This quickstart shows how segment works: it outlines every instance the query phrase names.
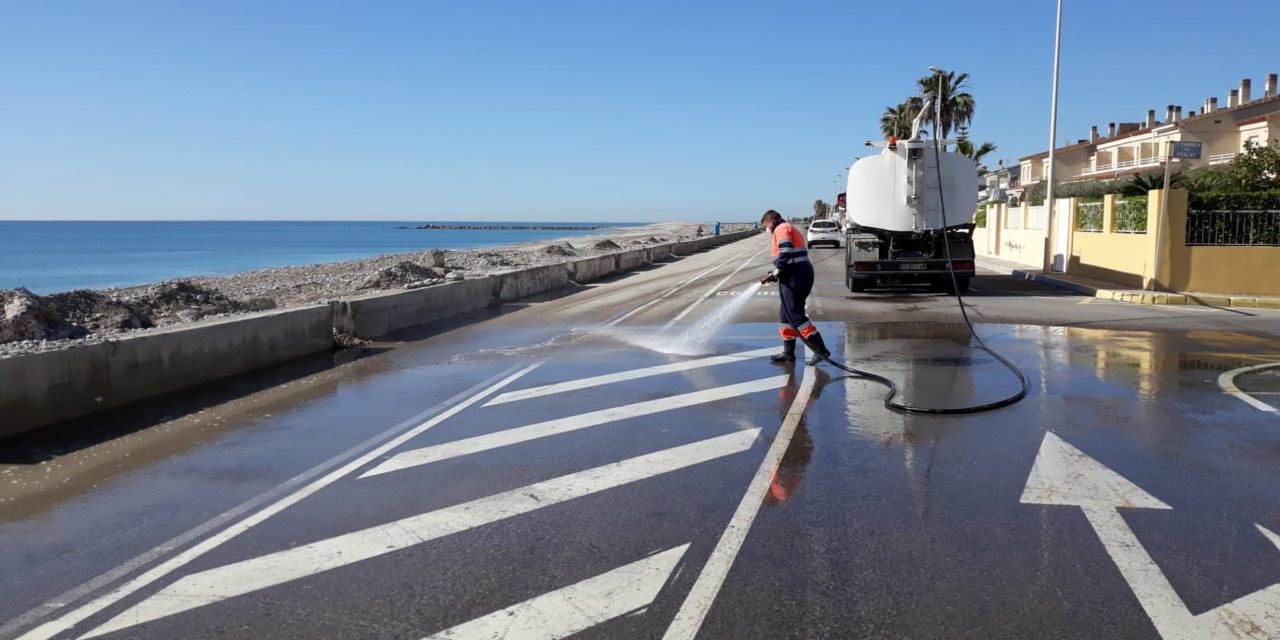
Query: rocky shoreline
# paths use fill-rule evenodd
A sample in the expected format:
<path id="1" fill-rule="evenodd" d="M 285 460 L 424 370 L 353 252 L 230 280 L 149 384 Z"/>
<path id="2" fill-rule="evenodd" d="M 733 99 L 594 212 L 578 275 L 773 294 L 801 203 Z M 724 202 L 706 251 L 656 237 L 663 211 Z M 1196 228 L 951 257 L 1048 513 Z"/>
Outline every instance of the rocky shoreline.
<path id="1" fill-rule="evenodd" d="M 540 242 L 452 251 L 433 249 L 421 252 L 384 255 L 368 259 L 267 269 L 224 276 L 187 278 L 134 287 L 78 291 L 38 296 L 23 289 L 0 291 L 0 358 L 33 352 L 68 348 L 80 344 L 108 341 L 125 334 L 219 317 L 269 309 L 302 306 L 375 291 L 417 288 L 523 268 L 556 264 L 666 242 L 692 239 L 709 233 L 712 225 L 692 223 L 661 223 L 639 227 L 609 228 L 607 233 Z M 750 225 L 722 225 L 723 233 Z"/>

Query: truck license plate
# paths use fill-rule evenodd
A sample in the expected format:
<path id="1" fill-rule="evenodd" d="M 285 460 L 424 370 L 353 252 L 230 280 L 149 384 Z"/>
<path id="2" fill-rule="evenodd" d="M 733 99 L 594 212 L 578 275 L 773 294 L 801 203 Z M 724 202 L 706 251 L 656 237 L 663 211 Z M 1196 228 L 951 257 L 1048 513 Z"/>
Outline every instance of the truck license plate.
<path id="1" fill-rule="evenodd" d="M 900 266 L 902 270 L 923 270 L 927 269 L 927 263 L 904 263 Z"/>

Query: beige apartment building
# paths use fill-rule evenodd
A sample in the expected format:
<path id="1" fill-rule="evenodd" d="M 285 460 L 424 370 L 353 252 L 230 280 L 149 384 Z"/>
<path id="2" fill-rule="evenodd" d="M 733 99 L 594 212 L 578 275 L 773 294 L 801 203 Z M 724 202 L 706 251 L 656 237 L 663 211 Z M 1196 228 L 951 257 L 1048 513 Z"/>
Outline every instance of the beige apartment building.
<path id="1" fill-rule="evenodd" d="M 1178 170 L 1183 171 L 1203 166 L 1229 163 L 1248 143 L 1263 144 L 1280 137 L 1280 97 L 1277 93 L 1277 74 L 1268 74 L 1262 93 L 1255 98 L 1250 79 L 1241 80 L 1239 87 L 1229 90 L 1225 107 L 1220 106 L 1217 97 L 1207 98 L 1199 110 L 1184 111 L 1181 105 L 1167 105 L 1163 120 L 1156 120 L 1156 110 L 1149 109 L 1143 122 L 1109 123 L 1105 136 L 1100 134 L 1097 126 L 1092 127 L 1088 138 L 1056 150 L 1055 181 L 1106 180 L 1126 177 L 1162 168 L 1169 142 L 1195 141 L 1204 144 L 1200 160 L 1179 160 Z M 1046 179 L 1048 171 L 1048 150 L 1019 159 L 1019 187 L 1010 190 L 1010 195 L 1017 197 L 1028 187 Z"/>

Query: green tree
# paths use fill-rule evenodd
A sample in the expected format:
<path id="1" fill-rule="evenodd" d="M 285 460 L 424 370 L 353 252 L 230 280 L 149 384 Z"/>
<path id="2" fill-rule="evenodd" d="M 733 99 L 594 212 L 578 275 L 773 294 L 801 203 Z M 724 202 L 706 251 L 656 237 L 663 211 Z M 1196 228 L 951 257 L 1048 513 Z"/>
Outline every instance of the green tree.
<path id="1" fill-rule="evenodd" d="M 1163 189 L 1164 179 L 1163 172 L 1149 172 L 1147 173 L 1135 175 L 1129 182 L 1122 187 L 1121 194 L 1128 196 L 1145 196 L 1149 191 Z M 1171 176 L 1171 185 L 1178 183 Z"/>
<path id="2" fill-rule="evenodd" d="M 905 140 L 909 138 L 911 134 L 912 123 L 921 109 L 921 99 L 917 97 L 912 97 L 900 104 L 886 108 L 880 120 L 880 128 L 886 139 L 892 137 Z"/>
<path id="3" fill-rule="evenodd" d="M 975 146 L 971 140 L 965 139 L 961 139 L 956 146 L 956 152 L 972 159 L 977 163 L 981 164 L 982 158 L 996 150 L 997 146 L 991 142 L 984 142 L 980 145 Z"/>
<path id="4" fill-rule="evenodd" d="M 1245 150 L 1238 154 L 1233 161 L 1229 173 L 1233 186 L 1242 191 L 1261 191 L 1280 188 L 1280 142 L 1272 140 L 1265 146 L 1247 142 Z"/>
<path id="5" fill-rule="evenodd" d="M 813 207 L 815 219 L 824 218 L 830 213 L 831 205 L 820 199 L 814 202 Z"/>
<path id="6" fill-rule="evenodd" d="M 975 101 L 968 89 L 969 74 L 948 71 L 929 75 L 917 80 L 923 99 L 922 107 L 927 121 L 932 122 L 934 118 L 934 104 L 941 97 L 941 111 L 938 118 L 939 137 L 945 138 L 954 130 L 971 122 L 975 109 Z"/>

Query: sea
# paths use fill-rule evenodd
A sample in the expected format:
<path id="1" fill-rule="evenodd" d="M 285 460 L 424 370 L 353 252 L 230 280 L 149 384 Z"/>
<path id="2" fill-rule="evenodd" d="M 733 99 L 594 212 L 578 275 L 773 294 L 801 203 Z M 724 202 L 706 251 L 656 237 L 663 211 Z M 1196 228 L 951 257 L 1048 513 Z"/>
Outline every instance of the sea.
<path id="1" fill-rule="evenodd" d="M 403 229 L 424 224 L 461 224 L 490 226 L 606 226 L 615 227 L 636 226 L 644 223 L 565 222 L 325 221 L 0 221 L 0 289 L 24 287 L 40 295 L 71 290 L 130 286 L 183 277 L 230 274 L 260 269 L 360 259 L 386 254 L 439 249 L 461 249 L 596 235 L 606 231 Z"/>

